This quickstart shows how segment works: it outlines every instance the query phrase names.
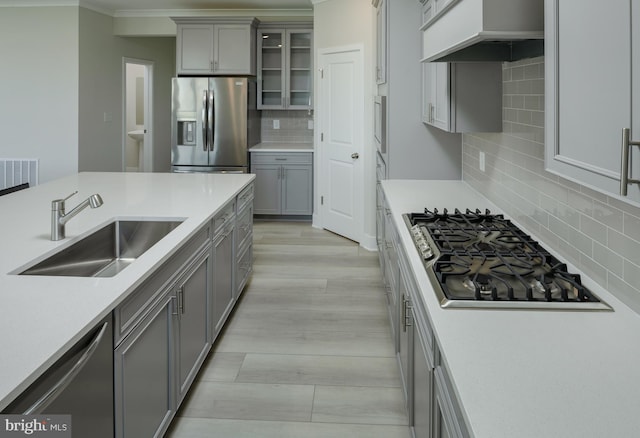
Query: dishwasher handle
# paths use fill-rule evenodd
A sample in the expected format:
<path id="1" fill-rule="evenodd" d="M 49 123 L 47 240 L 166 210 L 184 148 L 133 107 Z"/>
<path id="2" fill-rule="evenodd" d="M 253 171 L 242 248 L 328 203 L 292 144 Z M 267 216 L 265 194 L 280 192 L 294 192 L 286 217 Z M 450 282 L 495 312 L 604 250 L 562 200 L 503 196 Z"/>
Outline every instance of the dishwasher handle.
<path id="1" fill-rule="evenodd" d="M 85 366 L 95 352 L 103 338 L 107 330 L 109 322 L 105 322 L 102 327 L 87 347 L 73 366 L 68 372 L 28 409 L 24 411 L 23 415 L 35 415 L 40 413 L 50 405 L 56 398 L 71 382 L 74 378 Z"/>

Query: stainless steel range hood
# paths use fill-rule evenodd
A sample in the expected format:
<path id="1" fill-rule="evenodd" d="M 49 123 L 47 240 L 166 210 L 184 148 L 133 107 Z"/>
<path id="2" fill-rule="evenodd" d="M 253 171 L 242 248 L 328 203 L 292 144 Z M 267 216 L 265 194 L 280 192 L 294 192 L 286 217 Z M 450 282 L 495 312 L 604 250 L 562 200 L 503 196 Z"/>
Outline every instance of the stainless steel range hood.
<path id="1" fill-rule="evenodd" d="M 439 12 L 422 27 L 423 35 L 423 62 L 509 61 L 538 56 L 544 54 L 544 0 L 453 0 L 448 3 L 446 8 Z"/>

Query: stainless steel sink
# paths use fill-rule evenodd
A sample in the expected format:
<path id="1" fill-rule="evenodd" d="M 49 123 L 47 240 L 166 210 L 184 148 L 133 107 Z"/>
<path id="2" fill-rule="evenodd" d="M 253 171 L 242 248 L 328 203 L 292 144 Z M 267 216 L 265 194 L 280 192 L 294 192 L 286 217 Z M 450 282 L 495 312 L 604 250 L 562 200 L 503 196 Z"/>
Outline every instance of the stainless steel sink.
<path id="1" fill-rule="evenodd" d="M 179 225 L 183 222 L 176 220 L 167 221 L 149 220 L 117 220 L 85 237 L 66 248 L 18 274 L 23 275 L 60 276 L 85 277 L 110 277 L 115 276 Z"/>

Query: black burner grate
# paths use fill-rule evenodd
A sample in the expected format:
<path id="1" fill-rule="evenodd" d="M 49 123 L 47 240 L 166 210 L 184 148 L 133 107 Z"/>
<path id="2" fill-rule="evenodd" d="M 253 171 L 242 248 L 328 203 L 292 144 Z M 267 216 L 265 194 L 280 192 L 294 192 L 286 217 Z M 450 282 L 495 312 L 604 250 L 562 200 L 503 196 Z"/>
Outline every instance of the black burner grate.
<path id="1" fill-rule="evenodd" d="M 467 210 L 463 213 L 457 209 L 451 214 L 445 209 L 442 213 L 425 209 L 424 213 L 416 213 L 408 215 L 411 225 L 418 225 L 432 240 L 440 255 L 432 264 L 433 271 L 446 297 L 452 300 L 501 301 L 592 302 L 601 301 L 581 284 L 580 276 L 567 272 L 567 267 L 509 220 L 500 215 L 493 215 L 489 211 Z"/>

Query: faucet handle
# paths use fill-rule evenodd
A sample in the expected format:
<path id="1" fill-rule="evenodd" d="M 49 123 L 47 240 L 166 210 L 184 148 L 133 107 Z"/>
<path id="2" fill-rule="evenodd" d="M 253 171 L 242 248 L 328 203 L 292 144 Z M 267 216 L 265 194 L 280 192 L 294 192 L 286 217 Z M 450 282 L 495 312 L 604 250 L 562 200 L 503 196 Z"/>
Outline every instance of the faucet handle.
<path id="1" fill-rule="evenodd" d="M 57 210 L 64 209 L 65 205 L 65 201 L 72 197 L 73 196 L 79 192 L 75 191 L 63 199 L 57 199 L 52 201 L 52 210 Z"/>

